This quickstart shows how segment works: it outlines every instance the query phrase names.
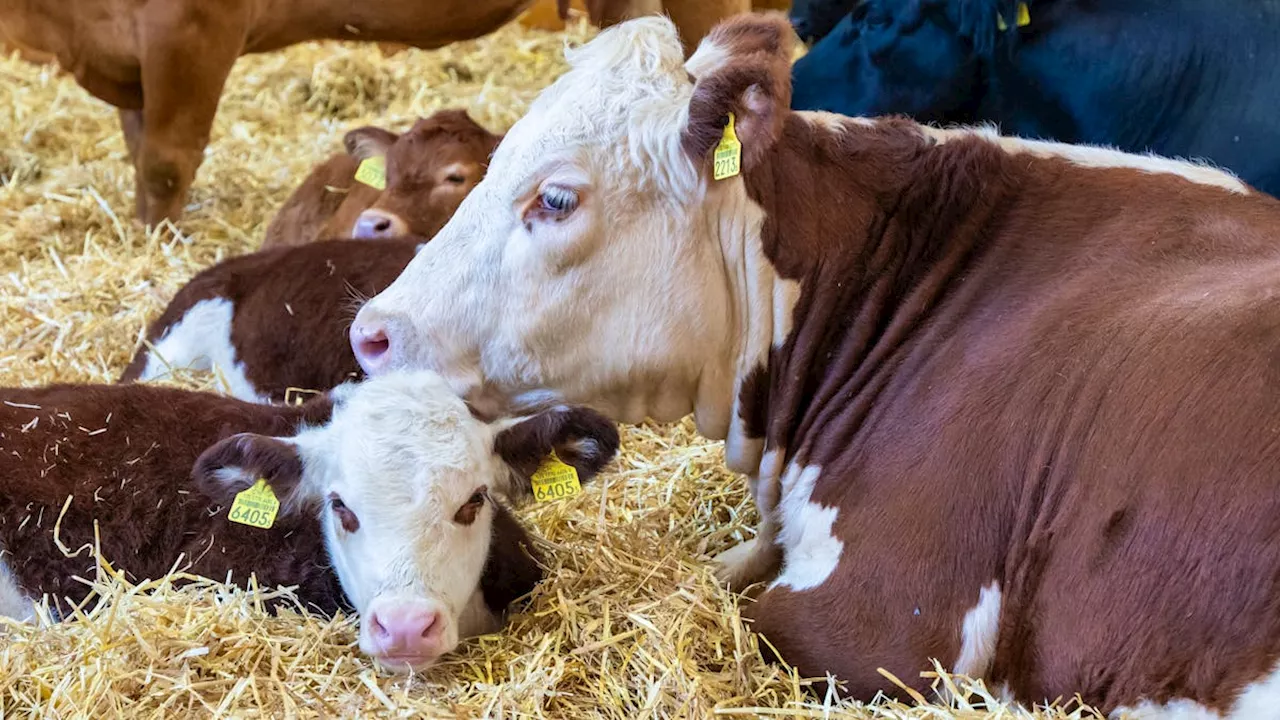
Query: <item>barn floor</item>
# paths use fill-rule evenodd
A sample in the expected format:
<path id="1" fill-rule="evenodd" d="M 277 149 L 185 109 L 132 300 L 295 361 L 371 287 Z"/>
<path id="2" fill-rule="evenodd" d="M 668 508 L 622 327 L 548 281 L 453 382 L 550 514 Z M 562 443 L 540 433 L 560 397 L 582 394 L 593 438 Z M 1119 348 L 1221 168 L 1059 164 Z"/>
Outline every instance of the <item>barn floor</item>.
<path id="1" fill-rule="evenodd" d="M 883 718 L 1088 717 L 1076 704 L 1038 713 L 1001 707 L 978 685 L 942 677 L 935 686 L 956 696 L 951 705 L 904 704 L 834 705 L 808 693 L 805 680 L 763 663 L 730 595 L 713 584 L 706 558 L 748 534 L 753 514 L 742 483 L 722 470 L 721 446 L 698 439 L 686 424 L 625 429 L 623 451 L 612 470 L 576 499 L 527 508 L 523 514 L 546 541 L 553 572 L 503 634 L 469 641 L 449 662 L 411 679 L 380 674 L 355 651 L 352 621 L 268 616 L 257 609 L 258 595 L 207 581 L 175 590 L 163 579 L 126 581 L 104 571 L 96 581 L 102 600 L 73 621 L 46 629 L 20 625 L 0 631 L 0 715 L 55 717 L 335 717 L 365 716 L 609 718 L 742 716 Z M 485 39 L 434 52 L 410 51 L 387 59 L 373 46 L 309 45 L 240 61 L 228 87 L 180 234 L 169 227 L 148 235 L 132 220 L 132 173 L 113 110 L 90 97 L 64 75 L 11 58 L 0 59 L 0 382 L 9 386 L 69 381 L 111 382 L 126 364 L 145 324 L 193 273 L 223 258 L 254 249 L 274 211 L 314 163 L 340 147 L 343 132 L 369 122 L 401 127 L 440 108 L 461 106 L 493 131 L 505 130 L 562 67 L 561 47 L 592 34 L 580 25 L 561 35 L 512 27 Z"/>

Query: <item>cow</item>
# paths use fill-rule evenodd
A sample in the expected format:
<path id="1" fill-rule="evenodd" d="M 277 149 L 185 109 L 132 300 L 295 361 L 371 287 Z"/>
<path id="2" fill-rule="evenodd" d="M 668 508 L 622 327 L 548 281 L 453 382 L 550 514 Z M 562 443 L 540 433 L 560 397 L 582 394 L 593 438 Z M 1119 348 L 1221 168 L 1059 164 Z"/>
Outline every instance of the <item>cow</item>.
<path id="1" fill-rule="evenodd" d="M 927 693 L 931 657 L 1027 705 L 1075 695 L 1101 709 L 1195 707 L 1240 717 L 1277 704 L 1280 673 L 1280 378 L 1274 369 L 1280 326 L 1280 202 L 1213 167 L 1104 149 L 1003 137 L 983 128 L 938 129 L 902 118 L 857 118 L 790 110 L 791 31 L 783 14 L 739 16 L 717 27 L 687 62 L 671 22 L 648 17 L 617 25 L 568 55 L 569 66 L 507 133 L 484 180 L 390 286 L 362 307 L 350 331 L 358 360 L 371 377 L 400 368 L 433 368 L 478 406 L 515 408 L 582 402 L 621 422 L 672 421 L 691 412 L 702 436 L 725 440 L 726 463 L 746 477 L 762 517 L 754 541 L 717 556 L 717 572 L 731 588 L 758 593 L 743 614 L 803 677 L 833 675 L 848 696 L 905 695 L 878 668 Z"/>
<path id="2" fill-rule="evenodd" d="M 813 43 L 828 35 L 846 14 L 852 12 L 858 0 L 793 0 L 788 15 L 794 30 L 802 41 L 809 43 Z"/>
<path id="3" fill-rule="evenodd" d="M 853 116 L 905 114 L 919 121 L 941 125 L 995 123 L 1003 133 L 1029 138 L 1098 145 L 1171 157 L 1205 159 L 1224 167 L 1262 191 L 1280 195 L 1280 125 L 1273 120 L 1280 97 L 1280 3 L 1242 0 L 1208 4 L 1191 0 L 1118 0 L 1093 4 L 999 0 L 865 0 L 794 65 L 793 109 L 830 111 Z"/>
<path id="4" fill-rule="evenodd" d="M 121 384 L 169 377 L 175 370 L 214 370 L 222 391 L 249 402 L 281 403 L 364 377 L 349 345 L 347 330 L 359 303 L 385 288 L 395 279 L 426 240 L 412 237 L 373 243 L 352 239 L 323 241 L 295 247 L 287 246 L 236 256 L 201 271 L 178 291 L 161 315 L 149 323 L 142 343 L 118 380 Z"/>
<path id="5" fill-rule="evenodd" d="M 443 110 L 416 122 L 411 129 L 401 135 L 374 125 L 350 130 L 344 137 L 345 152 L 335 154 L 315 168 L 287 200 L 268 227 L 262 248 L 303 244 L 326 238 L 386 239 L 412 235 L 430 238 L 449 218 L 463 198 L 483 177 L 489 158 L 501 138 L 476 123 L 464 110 Z M 382 157 L 385 169 L 385 188 L 379 189 L 354 178 L 362 161 Z"/>
<path id="6" fill-rule="evenodd" d="M 790 0 L 585 0 L 585 8 L 590 22 L 599 27 L 606 28 L 628 19 L 654 13 L 665 13 L 676 25 L 687 52 L 691 51 L 717 23 L 736 14 L 749 12 L 753 9 L 786 9 Z M 560 17 L 566 17 L 571 6 L 570 0 L 557 0 Z"/>
<path id="7" fill-rule="evenodd" d="M 195 0 L 24 0 L 0 4 L 0 41 L 33 55 L 52 55 L 93 96 L 117 108 L 128 151 L 135 168 L 136 216 L 147 225 L 179 220 L 193 179 L 200 165 L 226 78 L 238 56 L 265 52 L 312 40 L 384 41 L 429 49 L 483 36 L 519 16 L 530 0 L 443 0 L 427 3 L 404 0 L 376 0 L 355 4 L 341 0 L 305 0 L 301 2 L 230 0 L 213 5 Z"/>
<path id="8" fill-rule="evenodd" d="M 108 564 L 135 578 L 160 578 L 176 566 L 196 575 L 245 583 L 251 573 L 261 586 L 294 585 L 300 602 L 328 614 L 354 606 L 361 618 L 360 649 L 390 669 L 425 668 L 458 645 L 460 638 L 497 630 L 507 605 L 531 591 L 543 575 L 532 540 L 502 502 L 530 497 L 529 476 L 552 451 L 587 480 L 611 460 L 619 445 L 616 427 L 604 417 L 583 408 L 563 407 L 525 417 L 484 422 L 436 375 L 417 371 L 346 385 L 300 406 L 265 406 L 212 394 L 156 385 L 72 385 L 0 391 L 0 614 L 27 620 L 43 596 L 75 606 L 84 602 L 91 590 L 75 577 L 93 577 L 97 550 Z M 262 479 L 279 508 L 274 524 L 260 515 L 247 517 L 257 525 L 235 523 L 237 496 Z"/>

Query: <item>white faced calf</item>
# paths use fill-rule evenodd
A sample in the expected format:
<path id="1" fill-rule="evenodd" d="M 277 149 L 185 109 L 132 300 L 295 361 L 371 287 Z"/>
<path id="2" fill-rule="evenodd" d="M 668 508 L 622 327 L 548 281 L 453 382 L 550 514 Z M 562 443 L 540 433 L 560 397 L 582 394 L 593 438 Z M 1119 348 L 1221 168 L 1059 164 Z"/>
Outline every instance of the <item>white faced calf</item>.
<path id="1" fill-rule="evenodd" d="M 297 585 L 303 601 L 335 610 L 333 574 L 361 618 L 360 648 L 383 663 L 402 668 L 428 666 L 467 636 L 496 630 L 507 603 L 532 589 L 541 576 L 525 533 L 498 500 L 529 495 L 528 474 L 552 451 L 590 478 L 617 452 L 618 436 L 613 424 L 587 409 L 557 408 L 523 418 L 484 423 L 434 374 L 413 372 L 347 385 L 301 407 L 274 407 L 151 385 L 75 386 L 0 391 L 0 598 L 6 615 L 29 615 L 31 601 L 47 594 L 79 602 L 87 592 L 73 577 L 93 573 L 89 553 L 69 558 L 59 551 L 52 530 L 61 517 L 59 541 L 72 549 L 94 544 L 96 522 L 104 558 L 136 578 L 158 577 L 184 556 L 192 573 L 215 578 L 256 576 L 263 586 Z M 279 516 L 270 530 L 250 527 L 227 519 L 234 496 L 264 478 L 280 503 Z"/>

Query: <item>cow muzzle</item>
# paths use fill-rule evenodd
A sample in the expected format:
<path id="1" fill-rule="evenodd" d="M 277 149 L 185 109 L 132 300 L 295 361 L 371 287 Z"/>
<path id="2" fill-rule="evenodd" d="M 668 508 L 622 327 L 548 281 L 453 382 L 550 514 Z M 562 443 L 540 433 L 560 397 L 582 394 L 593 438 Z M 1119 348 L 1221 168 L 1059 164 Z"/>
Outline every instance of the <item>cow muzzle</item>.
<path id="1" fill-rule="evenodd" d="M 371 604 L 362 621 L 365 626 L 362 631 L 361 646 L 375 661 L 389 669 L 403 671 L 425 669 L 456 645 L 456 633 L 449 632 L 449 615 L 443 606 L 430 600 L 401 598 L 387 599 L 377 598 Z"/>
<path id="2" fill-rule="evenodd" d="M 397 215 L 379 209 L 369 209 L 364 211 L 359 215 L 352 228 L 352 237 L 356 239 L 388 239 L 402 237 L 408 234 L 408 224 Z"/>

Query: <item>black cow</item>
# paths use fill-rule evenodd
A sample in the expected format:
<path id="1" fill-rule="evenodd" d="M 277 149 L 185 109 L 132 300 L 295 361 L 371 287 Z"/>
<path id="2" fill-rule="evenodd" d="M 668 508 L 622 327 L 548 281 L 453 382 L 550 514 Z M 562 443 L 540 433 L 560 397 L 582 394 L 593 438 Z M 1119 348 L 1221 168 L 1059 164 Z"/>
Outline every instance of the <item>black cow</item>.
<path id="1" fill-rule="evenodd" d="M 1042 0 L 1028 3 L 1024 14 L 1015 0 L 863 0 L 794 67 L 793 107 L 866 116 L 903 113 L 923 122 L 946 123 L 995 122 L 1006 135 L 1111 146 L 1124 150 L 1211 161 L 1265 192 L 1280 193 L 1280 0 L 1106 0 Z"/>

